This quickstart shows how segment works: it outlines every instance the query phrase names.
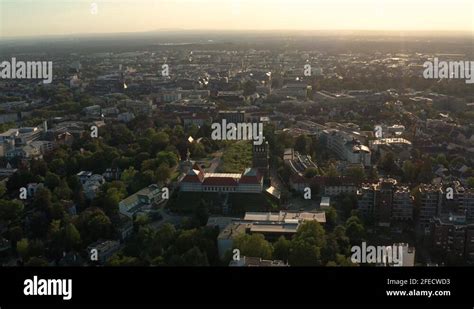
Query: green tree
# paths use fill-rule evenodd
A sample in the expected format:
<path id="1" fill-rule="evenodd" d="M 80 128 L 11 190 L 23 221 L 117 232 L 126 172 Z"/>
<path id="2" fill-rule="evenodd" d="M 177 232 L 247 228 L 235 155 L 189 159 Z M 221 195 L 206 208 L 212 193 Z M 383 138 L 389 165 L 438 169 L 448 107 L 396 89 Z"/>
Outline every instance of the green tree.
<path id="1" fill-rule="evenodd" d="M 135 139 L 133 132 L 128 129 L 124 124 L 118 124 L 120 125 L 115 125 L 109 129 L 107 130 L 110 134 L 110 138 L 107 140 L 109 145 L 113 146 L 122 145 L 126 145 L 132 143 Z"/>
<path id="2" fill-rule="evenodd" d="M 99 239 L 109 239 L 112 235 L 112 225 L 110 220 L 103 211 L 97 208 L 88 208 L 79 215 L 76 225 L 79 232 L 85 244 L 88 244 L 96 241 Z"/>
<path id="3" fill-rule="evenodd" d="M 14 200 L 12 201 L 0 199 L 0 222 L 4 222 L 8 223 L 12 221 L 16 221 L 19 220 L 23 212 L 24 206 L 20 201 Z"/>
<path id="4" fill-rule="evenodd" d="M 197 206 L 194 211 L 193 217 L 196 221 L 199 226 L 203 226 L 206 225 L 209 218 L 209 208 L 206 202 L 205 202 L 202 198 L 200 202 Z"/>
<path id="5" fill-rule="evenodd" d="M 291 248 L 289 256 L 289 265 L 294 266 L 321 266 L 321 251 L 320 247 L 314 245 L 308 242 L 303 239 L 297 238 L 291 241 Z"/>
<path id="6" fill-rule="evenodd" d="M 164 132 L 157 132 L 151 139 L 151 148 L 152 153 L 155 153 L 159 151 L 164 150 L 169 143 L 170 142 L 169 135 Z"/>
<path id="7" fill-rule="evenodd" d="M 48 261 L 41 257 L 33 257 L 29 259 L 27 263 L 25 263 L 25 266 L 30 267 L 44 267 L 48 266 Z"/>
<path id="8" fill-rule="evenodd" d="M 333 233 L 335 237 L 338 244 L 339 251 L 344 255 L 348 255 L 350 252 L 350 241 L 348 237 L 346 235 L 346 230 L 344 226 L 340 225 L 339 225 L 334 229 Z"/>
<path id="9" fill-rule="evenodd" d="M 191 144 L 190 148 L 190 152 L 193 158 L 196 159 L 202 158 L 206 156 L 206 153 L 204 145 L 200 143 L 195 142 Z"/>
<path id="10" fill-rule="evenodd" d="M 283 236 L 282 236 L 274 243 L 273 248 L 274 248 L 273 253 L 273 258 L 279 260 L 288 261 L 290 252 L 291 244 L 292 243 Z"/>
<path id="11" fill-rule="evenodd" d="M 325 213 L 326 217 L 326 226 L 328 230 L 332 230 L 337 224 L 337 212 L 335 208 L 333 207 L 329 207 L 329 209 L 327 209 Z"/>
<path id="12" fill-rule="evenodd" d="M 336 255 L 339 251 L 339 246 L 336 237 L 333 233 L 330 233 L 326 235 L 326 244 L 321 250 L 322 260 L 325 261 L 335 260 L 336 259 Z"/>
<path id="13" fill-rule="evenodd" d="M 1 184 L 0 182 L 0 198 L 4 196 L 7 190 L 5 185 L 6 184 L 2 182 Z"/>
<path id="14" fill-rule="evenodd" d="M 396 172 L 396 166 L 393 153 L 389 152 L 383 156 L 380 163 L 380 167 L 386 174 L 391 175 L 395 174 Z"/>
<path id="15" fill-rule="evenodd" d="M 61 232 L 62 244 L 65 251 L 69 251 L 74 249 L 78 249 L 80 244 L 81 244 L 81 239 L 79 231 L 77 229 L 74 224 L 70 223 L 63 228 Z"/>
<path id="16" fill-rule="evenodd" d="M 46 187 L 50 189 L 50 190 L 54 190 L 57 186 L 59 186 L 61 180 L 59 176 L 54 173 L 50 172 L 47 172 L 46 175 L 44 183 L 45 183 Z"/>
<path id="17" fill-rule="evenodd" d="M 423 160 L 418 177 L 418 181 L 421 182 L 426 183 L 430 183 L 434 176 L 432 169 L 432 162 L 430 158 L 429 157 L 425 157 Z"/>
<path id="18" fill-rule="evenodd" d="M 443 154 L 439 154 L 436 159 L 436 163 L 442 165 L 447 168 L 448 166 L 449 168 L 449 163 L 445 155 Z"/>
<path id="19" fill-rule="evenodd" d="M 470 188 L 474 188 L 474 177 L 470 177 L 467 179 L 467 183 Z"/>
<path id="20" fill-rule="evenodd" d="M 303 154 L 308 154 L 311 147 L 312 141 L 309 137 L 303 134 L 303 135 L 298 136 L 295 141 L 295 150 Z"/>
<path id="21" fill-rule="evenodd" d="M 297 239 L 303 240 L 309 243 L 318 247 L 322 247 L 325 246 L 325 232 L 322 226 L 319 222 L 315 221 L 306 221 L 299 227 L 297 232 L 293 238 L 299 240 Z"/>
<path id="22" fill-rule="evenodd" d="M 39 188 L 36 192 L 32 204 L 34 208 L 45 211 L 48 213 L 51 211 L 52 207 L 52 196 L 51 191 L 47 188 Z"/>
<path id="23" fill-rule="evenodd" d="M 317 168 L 311 167 L 307 168 L 304 172 L 304 177 L 308 178 L 312 178 L 318 175 L 318 171 Z"/>
<path id="24" fill-rule="evenodd" d="M 108 260 L 106 264 L 107 266 L 118 267 L 134 267 L 145 266 L 145 263 L 138 258 L 136 257 L 126 256 L 115 254 Z"/>
<path id="25" fill-rule="evenodd" d="M 255 82 L 251 80 L 246 80 L 242 86 L 244 96 L 248 96 L 256 92 L 256 86 Z"/>
<path id="26" fill-rule="evenodd" d="M 106 192 L 101 192 L 92 202 L 91 206 L 99 208 L 103 210 L 107 216 L 111 217 L 111 218 L 118 215 L 119 207 L 119 203 L 123 198 L 125 194 L 122 190 L 115 187 L 109 187 Z"/>
<path id="27" fill-rule="evenodd" d="M 66 181 L 62 180 L 63 181 L 60 181 L 59 185 L 55 187 L 53 192 L 55 196 L 59 199 L 70 200 L 72 196 L 73 192 L 72 191 L 69 187 Z"/>
<path id="28" fill-rule="evenodd" d="M 418 172 L 417 168 L 413 162 L 409 160 L 405 160 L 407 161 L 404 161 L 402 169 L 403 173 L 403 179 L 407 182 L 412 182 L 416 181 L 416 179 Z"/>
<path id="29" fill-rule="evenodd" d="M 187 251 L 183 256 L 183 261 L 185 266 L 209 266 L 209 264 L 206 253 L 201 251 L 197 246 L 194 246 L 194 247 Z"/>
<path id="30" fill-rule="evenodd" d="M 150 219 L 148 215 L 146 214 L 140 214 L 135 217 L 134 224 L 138 226 L 146 226 L 150 221 Z"/>
<path id="31" fill-rule="evenodd" d="M 25 260 L 28 256 L 29 242 L 27 238 L 23 238 L 17 242 L 16 250 L 22 260 Z"/>
<path id="32" fill-rule="evenodd" d="M 361 167 L 352 167 L 347 170 L 347 176 L 351 178 L 357 183 L 362 183 L 367 177 L 363 168 Z"/>
<path id="33" fill-rule="evenodd" d="M 41 181 L 41 177 L 38 175 L 34 175 L 29 171 L 20 170 L 13 174 L 8 180 L 6 186 L 9 192 L 12 192 L 22 187 L 26 187 L 28 183 L 37 183 Z"/>
<path id="34" fill-rule="evenodd" d="M 156 181 L 159 183 L 166 183 L 166 181 L 168 181 L 171 176 L 171 170 L 168 165 L 167 163 L 162 163 L 158 168 L 156 171 L 155 176 L 156 174 Z"/>
<path id="35" fill-rule="evenodd" d="M 8 231 L 8 238 L 14 246 L 23 236 L 23 230 L 20 225 L 16 225 L 11 227 L 10 227 Z"/>
<path id="36" fill-rule="evenodd" d="M 121 177 L 121 181 L 128 185 L 132 182 L 136 174 L 138 173 L 133 166 L 132 166 L 123 171 Z"/>
<path id="37" fill-rule="evenodd" d="M 42 237 L 46 236 L 50 222 L 50 221 L 47 215 L 44 211 L 36 211 L 31 215 L 29 227 L 29 232 L 36 237 Z"/>
<path id="38" fill-rule="evenodd" d="M 365 237 L 365 229 L 362 223 L 358 217 L 356 216 L 351 216 L 346 222 L 346 235 L 347 235 L 349 239 L 351 244 L 356 245 L 360 245 L 363 241 Z"/>
<path id="39" fill-rule="evenodd" d="M 160 151 L 157 155 L 156 157 L 157 161 L 157 165 L 159 166 L 164 163 L 166 163 L 169 167 L 173 167 L 177 165 L 179 160 L 179 159 L 176 153 L 169 151 Z"/>
<path id="40" fill-rule="evenodd" d="M 238 236 L 235 240 L 235 248 L 239 248 L 241 256 L 258 257 L 265 259 L 271 259 L 272 253 L 272 247 L 270 243 L 266 240 L 262 234 L 255 234 L 249 235 L 247 234 L 243 234 Z"/>
<path id="41" fill-rule="evenodd" d="M 325 174 L 326 177 L 331 178 L 336 178 L 340 176 L 340 174 L 337 170 L 335 166 L 332 164 L 330 164 L 330 165 L 326 171 Z"/>
<path id="42" fill-rule="evenodd" d="M 176 231 L 175 227 L 169 223 L 165 223 L 158 229 L 155 236 L 155 240 L 160 243 L 163 247 L 167 247 L 173 242 L 176 237 L 177 232 Z"/>

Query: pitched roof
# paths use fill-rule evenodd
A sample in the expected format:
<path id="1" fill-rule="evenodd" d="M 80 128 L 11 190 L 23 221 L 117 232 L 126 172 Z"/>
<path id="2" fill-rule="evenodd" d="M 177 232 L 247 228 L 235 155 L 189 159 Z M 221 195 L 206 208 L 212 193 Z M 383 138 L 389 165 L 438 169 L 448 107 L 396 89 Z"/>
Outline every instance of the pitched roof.
<path id="1" fill-rule="evenodd" d="M 193 182 L 197 183 L 198 182 L 202 182 L 204 178 L 204 172 L 202 169 L 201 170 L 197 164 L 194 164 L 193 168 L 189 170 L 187 174 L 183 179 L 182 181 L 185 182 Z"/>
<path id="2" fill-rule="evenodd" d="M 209 177 L 205 179 L 204 178 L 203 185 L 225 186 L 236 186 L 238 185 L 237 181 L 233 178 L 229 177 Z"/>
<path id="3" fill-rule="evenodd" d="M 242 173 L 242 177 L 240 179 L 239 183 L 246 184 L 255 184 L 260 183 L 262 177 L 258 170 L 254 168 L 248 168 Z"/>
<path id="4" fill-rule="evenodd" d="M 199 173 L 203 173 L 203 174 L 205 173 L 203 169 L 198 165 L 200 164 L 194 163 L 193 168 L 192 166 L 192 170 L 198 171 L 196 172 Z"/>

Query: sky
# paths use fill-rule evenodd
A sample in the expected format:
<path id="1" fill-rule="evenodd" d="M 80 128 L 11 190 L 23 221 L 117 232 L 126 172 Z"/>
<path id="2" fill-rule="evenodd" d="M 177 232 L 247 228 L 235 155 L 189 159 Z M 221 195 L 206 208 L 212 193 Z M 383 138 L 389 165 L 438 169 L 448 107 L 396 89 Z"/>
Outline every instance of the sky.
<path id="1" fill-rule="evenodd" d="M 83 34 L 92 33 L 111 33 L 138 32 L 171 29 L 196 30 L 323 30 L 441 31 L 464 31 L 474 33 L 474 0 L 0 0 L 0 37 Z"/>

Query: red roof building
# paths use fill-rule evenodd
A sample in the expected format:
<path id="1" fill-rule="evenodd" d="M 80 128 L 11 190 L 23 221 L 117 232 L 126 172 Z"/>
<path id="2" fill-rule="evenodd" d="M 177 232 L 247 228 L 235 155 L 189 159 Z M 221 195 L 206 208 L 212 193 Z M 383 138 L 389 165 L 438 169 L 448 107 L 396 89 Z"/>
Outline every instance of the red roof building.
<path id="1" fill-rule="evenodd" d="M 192 169 L 190 169 L 180 183 L 180 190 L 184 192 L 229 192 L 252 193 L 261 193 L 263 189 L 263 178 L 260 174 L 257 169 L 248 168 L 242 173 L 207 173 L 201 169 L 198 165 L 194 165 Z"/>

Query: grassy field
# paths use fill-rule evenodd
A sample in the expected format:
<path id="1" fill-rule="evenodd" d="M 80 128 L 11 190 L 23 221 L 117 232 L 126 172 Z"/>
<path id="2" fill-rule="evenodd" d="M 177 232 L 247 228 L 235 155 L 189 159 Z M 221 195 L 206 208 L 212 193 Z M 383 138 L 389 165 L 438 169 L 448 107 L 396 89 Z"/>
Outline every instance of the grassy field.
<path id="1" fill-rule="evenodd" d="M 250 142 L 246 141 L 240 141 L 231 143 L 226 148 L 222 157 L 222 163 L 218 168 L 218 172 L 229 173 L 239 173 L 243 172 L 245 168 L 251 167 L 252 163 L 252 147 Z"/>

